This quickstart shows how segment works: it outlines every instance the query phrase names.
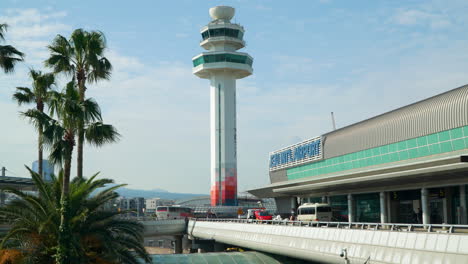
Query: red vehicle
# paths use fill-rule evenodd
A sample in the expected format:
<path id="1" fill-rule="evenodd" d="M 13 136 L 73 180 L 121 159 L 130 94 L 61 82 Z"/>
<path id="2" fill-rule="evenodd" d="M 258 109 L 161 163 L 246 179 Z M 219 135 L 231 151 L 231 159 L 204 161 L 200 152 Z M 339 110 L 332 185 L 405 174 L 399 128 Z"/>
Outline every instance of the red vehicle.
<path id="1" fill-rule="evenodd" d="M 272 220 L 272 215 L 270 215 L 267 211 L 263 210 L 258 210 L 254 212 L 255 216 L 256 219 L 259 220 Z"/>

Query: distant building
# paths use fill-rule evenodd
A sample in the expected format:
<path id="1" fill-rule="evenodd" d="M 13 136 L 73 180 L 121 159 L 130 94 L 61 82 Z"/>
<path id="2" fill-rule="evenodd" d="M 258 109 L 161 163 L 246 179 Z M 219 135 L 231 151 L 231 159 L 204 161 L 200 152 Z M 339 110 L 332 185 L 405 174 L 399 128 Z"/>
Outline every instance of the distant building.
<path id="1" fill-rule="evenodd" d="M 43 160 L 42 165 L 43 163 L 43 179 L 47 181 L 49 181 L 52 179 L 50 175 L 54 174 L 54 166 L 47 160 Z M 37 160 L 32 163 L 32 170 L 37 173 L 39 172 L 39 161 Z"/>
<path id="2" fill-rule="evenodd" d="M 154 214 L 156 211 L 156 207 L 159 206 L 165 206 L 172 205 L 174 204 L 174 200 L 163 199 L 159 198 L 150 198 L 145 200 L 145 207 L 146 209 L 145 214 L 148 215 Z"/>
<path id="3" fill-rule="evenodd" d="M 119 197 L 116 201 L 117 209 L 121 211 L 127 211 L 129 216 L 134 216 L 139 217 L 144 216 L 145 210 L 145 199 L 142 197 L 135 197 L 129 198 L 123 197 Z"/>

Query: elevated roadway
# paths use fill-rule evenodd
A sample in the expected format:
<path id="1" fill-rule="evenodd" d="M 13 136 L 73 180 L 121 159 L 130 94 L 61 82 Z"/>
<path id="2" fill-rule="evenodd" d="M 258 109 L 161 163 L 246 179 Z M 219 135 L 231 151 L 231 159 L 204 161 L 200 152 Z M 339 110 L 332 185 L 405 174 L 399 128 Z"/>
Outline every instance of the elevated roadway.
<path id="1" fill-rule="evenodd" d="M 391 224 L 353 223 L 327 223 L 268 221 L 259 222 L 250 220 L 224 219 L 191 219 L 188 224 L 187 232 L 192 239 L 206 239 L 237 246 L 322 263 L 407 263 L 411 264 L 426 263 L 445 263 L 449 264 L 468 263 L 468 226 Z"/>
<path id="2" fill-rule="evenodd" d="M 144 235 L 145 237 L 156 236 L 174 235 L 174 236 L 178 235 L 182 235 L 186 234 L 186 228 L 187 224 L 186 220 L 182 219 L 160 220 L 145 220 L 141 219 L 143 220 L 138 220 L 145 226 Z"/>
<path id="3" fill-rule="evenodd" d="M 187 227 L 187 220 L 183 219 L 158 220 L 152 219 L 140 219 L 138 221 L 144 225 L 144 238 L 163 236 L 174 236 L 175 241 L 174 249 L 174 253 L 179 254 L 183 253 L 182 242 L 183 237 L 186 233 Z"/>

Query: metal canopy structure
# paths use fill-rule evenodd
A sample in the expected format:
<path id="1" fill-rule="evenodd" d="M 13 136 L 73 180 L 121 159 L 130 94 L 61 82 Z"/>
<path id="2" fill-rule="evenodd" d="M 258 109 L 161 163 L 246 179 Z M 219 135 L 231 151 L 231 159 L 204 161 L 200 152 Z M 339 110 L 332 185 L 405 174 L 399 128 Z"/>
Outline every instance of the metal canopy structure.
<path id="1" fill-rule="evenodd" d="M 292 262 L 281 262 L 270 256 L 262 253 L 253 251 L 247 252 L 232 252 L 228 253 L 224 252 L 214 253 L 192 254 L 161 255 L 153 255 L 152 257 L 153 263 L 180 264 L 184 263 L 185 264 L 229 264 L 271 264 L 294 263 Z"/>

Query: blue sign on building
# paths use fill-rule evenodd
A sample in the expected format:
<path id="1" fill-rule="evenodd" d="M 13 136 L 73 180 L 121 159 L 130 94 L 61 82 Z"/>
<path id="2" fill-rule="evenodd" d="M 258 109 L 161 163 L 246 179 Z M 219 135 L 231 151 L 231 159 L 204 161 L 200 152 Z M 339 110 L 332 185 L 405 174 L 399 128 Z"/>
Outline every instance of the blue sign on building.
<path id="1" fill-rule="evenodd" d="M 285 150 L 273 153 L 270 156 L 270 169 L 274 168 L 279 166 L 284 167 L 292 163 L 300 163 L 301 161 L 305 161 L 319 159 L 321 158 L 321 138 L 316 138 L 303 143 L 298 145 L 293 146 Z"/>

